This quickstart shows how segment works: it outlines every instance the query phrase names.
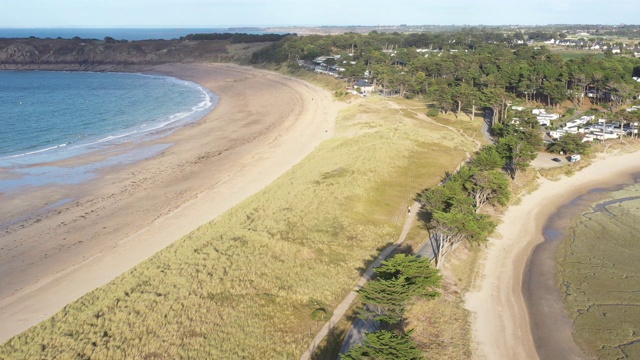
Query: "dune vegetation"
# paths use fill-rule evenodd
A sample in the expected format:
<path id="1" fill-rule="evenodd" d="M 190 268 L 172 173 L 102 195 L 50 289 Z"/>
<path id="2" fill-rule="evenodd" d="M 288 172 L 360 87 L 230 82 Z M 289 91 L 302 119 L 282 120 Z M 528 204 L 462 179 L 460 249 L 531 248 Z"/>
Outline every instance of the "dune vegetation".
<path id="1" fill-rule="evenodd" d="M 597 204 L 588 212 L 579 217 L 568 239 L 564 240 L 558 252 L 558 279 L 566 308 L 575 328 L 574 338 L 579 346 L 591 356 L 605 359 L 640 359 L 640 301 L 639 292 L 640 264 L 637 260 L 640 256 L 639 238 L 640 226 L 637 220 L 640 213 L 639 185 L 634 185 L 625 189 L 612 193 L 610 197 Z"/>
<path id="2" fill-rule="evenodd" d="M 145 359 L 206 358 L 297 358 L 306 348 L 333 308 L 353 286 L 368 263 L 384 246 L 396 240 L 409 202 L 418 191 L 437 184 L 446 172 L 454 169 L 477 145 L 456 130 L 434 123 L 412 111 L 405 111 L 395 102 L 381 98 L 357 99 L 343 110 L 337 120 L 335 137 L 325 142 L 305 159 L 269 186 L 210 223 L 204 225 L 108 284 L 89 293 L 45 321 L 4 343 L 0 348 L 0 359 L 44 358 L 69 359 L 81 358 L 104 359 L 137 358 Z"/>

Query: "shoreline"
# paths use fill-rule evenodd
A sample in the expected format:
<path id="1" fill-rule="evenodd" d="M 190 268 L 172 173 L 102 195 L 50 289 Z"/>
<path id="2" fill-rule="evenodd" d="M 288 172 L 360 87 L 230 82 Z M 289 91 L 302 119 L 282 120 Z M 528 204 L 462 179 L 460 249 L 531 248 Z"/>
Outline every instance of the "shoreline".
<path id="1" fill-rule="evenodd" d="M 571 233 L 576 225 L 576 219 L 581 217 L 592 208 L 593 204 L 601 201 L 613 192 L 618 191 L 630 185 L 628 184 L 618 184 L 611 187 L 601 188 L 595 188 L 563 205 L 554 212 L 544 227 L 545 241 L 535 247 L 528 261 L 524 276 L 523 289 L 524 296 L 530 316 L 532 333 L 538 354 L 543 359 L 552 358 L 579 359 L 588 358 L 573 339 L 573 324 L 566 310 L 561 291 L 558 287 L 558 260 L 557 253 L 559 248 Z M 634 174 L 634 180 L 631 184 L 638 182 L 638 174 Z"/>
<path id="2" fill-rule="evenodd" d="M 601 155 L 589 166 L 579 171 L 571 177 L 564 177 L 557 181 L 538 179 L 539 187 L 533 192 L 522 197 L 520 203 L 510 206 L 502 217 L 502 221 L 491 238 L 482 262 L 481 275 L 476 284 L 476 291 L 470 292 L 465 299 L 465 307 L 472 312 L 473 349 L 475 358 L 498 359 L 516 358 L 523 359 L 535 359 L 539 357 L 534 338 L 532 322 L 530 309 L 526 306 L 523 286 L 531 255 L 535 248 L 544 241 L 544 230 L 548 222 L 560 207 L 569 203 L 578 197 L 598 188 L 609 188 L 619 185 L 634 183 L 634 174 L 640 172 L 640 151 L 630 153 Z M 553 319 L 551 323 L 556 331 L 553 335 L 566 343 L 573 343 L 571 329 L 557 332 L 558 328 L 562 329 L 564 319 Z M 555 255 L 546 265 L 555 268 Z M 543 296 L 554 294 L 537 294 Z"/>
<path id="3" fill-rule="evenodd" d="M 334 123 L 340 105 L 334 102 L 330 93 L 303 81 L 266 71 L 226 64 L 171 64 L 149 67 L 130 67 L 129 71 L 168 76 L 197 83 L 220 96 L 217 106 L 201 120 L 188 124 L 164 138 L 151 141 L 152 144 L 173 144 L 151 158 L 100 172 L 98 178 L 82 185 L 68 187 L 50 186 L 21 200 L 34 202 L 67 192 L 73 192 L 77 199 L 42 216 L 25 221 L 0 236 L 0 245 L 2 249 L 0 311 L 0 343 L 52 315 L 64 306 L 89 291 L 106 283 L 199 226 L 210 221 L 270 183 L 309 154 L 320 142 L 331 137 Z"/>
<path id="4" fill-rule="evenodd" d="M 175 109 L 162 120 L 146 129 L 147 122 L 140 122 L 128 127 L 95 135 L 87 140 L 76 142 L 71 146 L 67 143 L 47 148 L 32 150 L 0 157 L 0 198 L 5 203 L 11 203 L 15 206 L 0 208 L 0 234 L 15 230 L 15 225 L 19 226 L 29 219 L 37 218 L 67 202 L 79 200 L 72 193 L 54 198 L 48 196 L 42 199 L 40 206 L 36 206 L 31 202 L 21 204 L 25 194 L 46 192 L 55 187 L 62 189 L 82 187 L 87 182 L 96 180 L 101 173 L 108 173 L 113 169 L 151 159 L 168 149 L 174 143 L 164 141 L 168 136 L 189 126 L 203 121 L 215 108 L 219 100 L 219 96 L 206 87 L 196 82 L 162 74 L 158 72 L 153 73 L 146 72 L 137 67 L 132 67 L 130 72 L 116 71 L 108 74 L 162 78 L 180 85 L 194 88 L 203 95 L 202 101 L 195 104 L 187 111 Z M 0 72 L 35 72 L 39 70 L 0 70 Z M 44 70 L 41 72 L 89 72 L 83 71 Z"/>

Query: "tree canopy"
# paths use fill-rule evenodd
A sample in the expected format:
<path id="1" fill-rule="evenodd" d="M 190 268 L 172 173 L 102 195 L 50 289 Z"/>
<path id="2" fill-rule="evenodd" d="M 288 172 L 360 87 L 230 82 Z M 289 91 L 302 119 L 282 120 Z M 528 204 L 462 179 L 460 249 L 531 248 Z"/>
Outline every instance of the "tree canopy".
<path id="1" fill-rule="evenodd" d="M 592 93 L 591 101 L 616 107 L 640 93 L 640 84 L 632 79 L 634 71 L 640 64 L 636 58 L 616 56 L 607 59 L 587 56 L 566 60 L 543 46 L 535 49 L 522 42 L 523 36 L 518 32 L 506 35 L 501 32 L 478 29 L 463 29 L 452 32 L 401 34 L 395 33 L 346 34 L 329 36 L 290 36 L 254 54 L 253 62 L 295 63 L 299 60 L 311 60 L 322 55 L 340 55 L 339 66 L 345 69 L 342 76 L 353 78 L 364 77 L 366 71 L 371 80 L 388 91 L 408 97 L 424 97 L 445 112 L 454 111 L 458 115 L 463 111 L 474 113 L 477 106 L 487 107 L 493 109 L 493 122 L 506 122 L 508 106 L 516 99 L 540 102 L 553 107 L 566 100 L 581 104 L 587 91 Z M 559 32 L 530 31 L 527 35 L 532 39 L 540 40 L 550 36 L 558 39 Z"/>
<path id="2" fill-rule="evenodd" d="M 582 141 L 582 137 L 580 135 L 571 133 L 567 133 L 555 142 L 550 144 L 547 148 L 548 151 L 556 153 L 561 153 L 569 155 L 574 154 L 583 154 L 590 148 L 590 144 Z"/>
<path id="3" fill-rule="evenodd" d="M 422 353 L 411 339 L 409 334 L 402 335 L 389 331 L 383 330 L 366 334 L 362 345 L 356 346 L 346 353 L 341 355 L 340 359 L 345 360 L 415 360 L 422 359 Z"/>
<path id="4" fill-rule="evenodd" d="M 439 286 L 441 278 L 437 270 L 431 267 L 428 259 L 400 254 L 383 261 L 380 267 L 374 269 L 377 275 L 376 279 L 368 282 L 359 290 L 361 306 L 357 311 L 359 318 L 392 324 L 400 322 L 404 313 L 405 307 L 413 297 L 418 296 L 429 298 L 435 298 L 439 293 L 434 289 Z"/>

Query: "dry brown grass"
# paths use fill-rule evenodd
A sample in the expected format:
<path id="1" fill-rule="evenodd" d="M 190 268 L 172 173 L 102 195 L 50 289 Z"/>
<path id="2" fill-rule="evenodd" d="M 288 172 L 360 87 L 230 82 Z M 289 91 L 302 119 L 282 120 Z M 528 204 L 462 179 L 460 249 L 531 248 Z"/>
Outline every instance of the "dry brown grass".
<path id="1" fill-rule="evenodd" d="M 472 355 L 471 345 L 472 343 L 469 312 L 464 308 L 463 293 L 468 291 L 476 276 L 478 260 L 480 253 L 479 249 L 462 246 L 449 255 L 448 262 L 442 269 L 443 279 L 442 295 L 434 300 L 419 299 L 410 307 L 406 315 L 406 328 L 414 330 L 412 337 L 423 351 L 426 358 L 431 359 L 469 359 Z"/>
<path id="2" fill-rule="evenodd" d="M 303 161 L 262 191 L 238 205 L 213 222 L 206 224 L 105 286 L 91 292 L 42 323 L 0 346 L 0 358 L 88 358 L 99 359 L 146 358 L 296 358 L 304 351 L 321 325 L 317 315 L 330 316 L 331 310 L 354 285 L 368 261 L 386 244 L 395 240 L 399 232 L 399 219 L 413 195 L 423 188 L 437 184 L 445 172 L 453 170 L 472 146 L 464 137 L 431 123 L 404 116 L 382 99 L 368 99 L 345 109 L 337 121 L 336 137 L 324 143 Z"/>

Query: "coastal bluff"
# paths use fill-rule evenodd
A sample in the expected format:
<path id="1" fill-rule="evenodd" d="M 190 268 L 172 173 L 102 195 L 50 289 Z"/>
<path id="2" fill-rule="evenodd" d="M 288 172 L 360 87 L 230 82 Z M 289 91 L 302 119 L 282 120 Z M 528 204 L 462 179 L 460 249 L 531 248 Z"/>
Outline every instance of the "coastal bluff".
<path id="1" fill-rule="evenodd" d="M 52 39 L 24 38 L 18 39 L 0 38 L 0 70 L 67 70 L 90 71 L 117 71 L 132 66 L 143 66 L 171 63 L 235 62 L 240 64 L 249 60 L 253 52 L 270 44 L 270 41 L 261 42 L 237 43 L 227 40 L 191 40 L 187 39 L 161 40 L 119 41 L 109 38 L 103 40 L 91 39 Z"/>

